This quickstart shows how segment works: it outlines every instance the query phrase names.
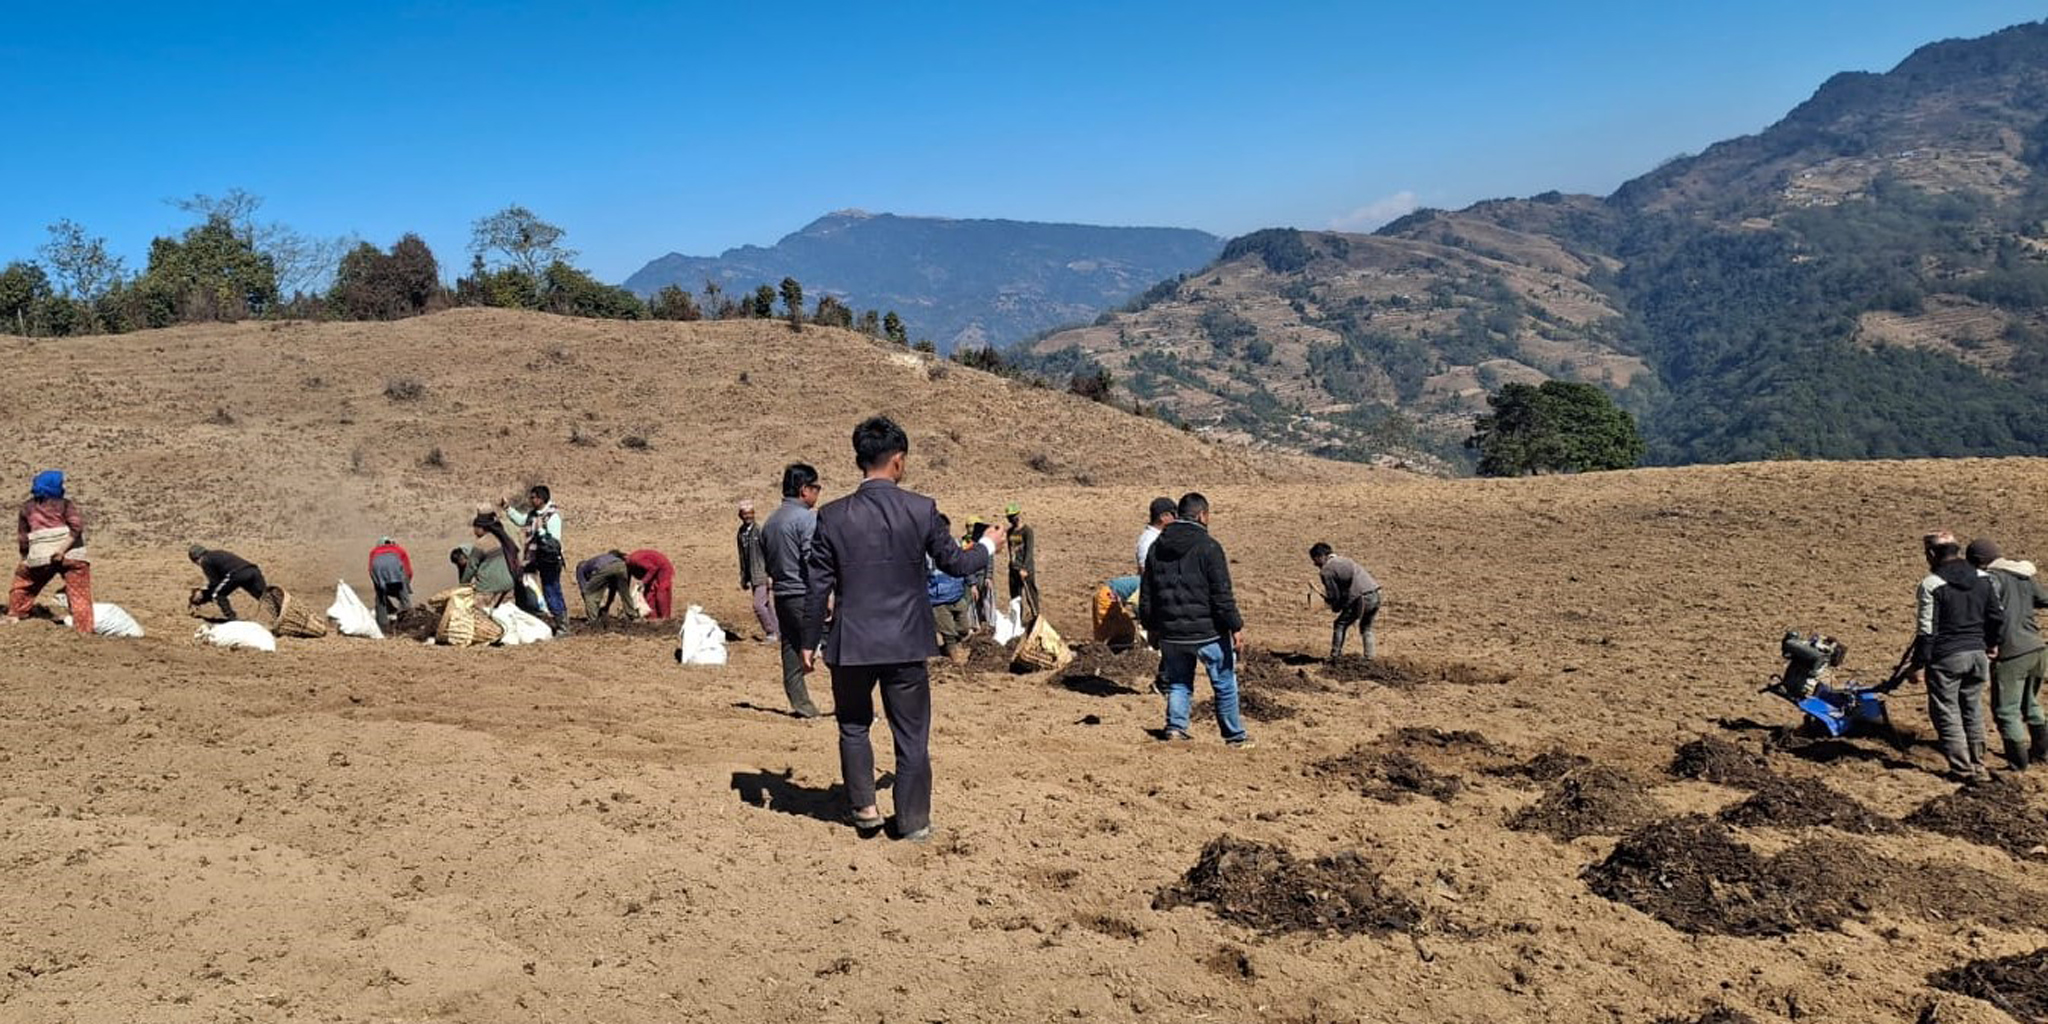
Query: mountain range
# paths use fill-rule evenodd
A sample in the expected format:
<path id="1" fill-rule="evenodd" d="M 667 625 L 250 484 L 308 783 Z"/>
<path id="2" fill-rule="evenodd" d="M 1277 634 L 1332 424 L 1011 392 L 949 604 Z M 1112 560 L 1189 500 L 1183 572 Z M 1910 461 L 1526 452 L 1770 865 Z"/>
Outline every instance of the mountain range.
<path id="1" fill-rule="evenodd" d="M 932 340 L 941 350 L 1012 343 L 1049 329 L 1087 321 L 1158 281 L 1205 264 L 1217 255 L 1223 239 L 1192 229 L 1107 227 L 1000 220 L 917 217 L 849 210 L 825 215 L 768 247 L 742 246 L 710 258 L 671 253 L 648 263 L 626 280 L 625 286 L 645 297 L 670 284 L 698 293 L 710 281 L 730 295 L 794 277 L 809 295 L 831 294 L 852 308 L 898 311 L 912 337 Z"/>
<path id="2" fill-rule="evenodd" d="M 2048 381 L 2048 24 L 2024 24 L 1984 37 L 1922 46 L 1889 72 L 1838 74 L 1772 127 L 1660 165 L 1604 197 L 1554 193 L 1411 214 L 1369 235 L 1270 229 L 1232 240 L 1210 266 L 1165 281 L 1092 325 L 1034 340 L 1022 358 L 1047 374 L 1106 366 L 1130 397 L 1205 432 L 1265 445 L 1355 459 L 1401 459 L 1455 470 L 1465 463 L 1460 443 L 1498 384 L 1556 377 L 1599 383 L 1640 416 L 1655 463 L 1714 462 L 1791 456 L 1837 458 L 2048 453 L 2040 390 Z"/>

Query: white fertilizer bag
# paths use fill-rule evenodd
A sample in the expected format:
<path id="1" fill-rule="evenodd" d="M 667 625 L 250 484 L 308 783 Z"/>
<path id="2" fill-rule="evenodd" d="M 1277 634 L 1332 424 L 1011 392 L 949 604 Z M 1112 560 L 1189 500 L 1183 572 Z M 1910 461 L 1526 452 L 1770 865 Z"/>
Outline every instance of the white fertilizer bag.
<path id="1" fill-rule="evenodd" d="M 504 633 L 498 644 L 505 646 L 542 642 L 553 639 L 553 629 L 545 622 L 507 602 L 488 612 L 490 618 L 498 624 Z"/>
<path id="2" fill-rule="evenodd" d="M 243 649 L 276 652 L 276 642 L 270 631 L 258 623 L 247 621 L 233 621 L 200 626 L 196 634 L 196 638 L 211 645 L 231 649 Z"/>
<path id="3" fill-rule="evenodd" d="M 1024 630 L 1022 626 L 1021 599 L 1013 599 L 1009 602 L 1007 614 L 999 609 L 992 624 L 995 643 L 1006 646 L 1012 641 L 1023 635 Z"/>
<path id="4" fill-rule="evenodd" d="M 326 612 L 327 617 L 335 623 L 337 631 L 346 636 L 382 640 L 384 636 L 372 613 L 345 581 L 338 581 L 334 602 Z"/>
<path id="5" fill-rule="evenodd" d="M 724 629 L 713 619 L 702 611 L 701 606 L 692 605 L 688 608 L 678 635 L 679 648 L 677 654 L 678 661 L 685 665 L 725 665 L 727 661 Z"/>
<path id="6" fill-rule="evenodd" d="M 141 638 L 145 636 L 144 630 L 132 616 L 119 606 L 111 603 L 94 602 L 93 606 L 94 626 L 93 635 L 114 638 Z M 67 614 L 62 619 L 63 626 L 69 628 L 74 625 L 72 617 Z"/>

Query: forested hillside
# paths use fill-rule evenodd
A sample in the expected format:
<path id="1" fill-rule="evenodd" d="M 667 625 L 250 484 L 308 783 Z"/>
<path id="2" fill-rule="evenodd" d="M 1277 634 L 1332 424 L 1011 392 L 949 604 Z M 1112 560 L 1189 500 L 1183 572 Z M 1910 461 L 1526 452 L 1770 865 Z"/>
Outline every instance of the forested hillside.
<path id="1" fill-rule="evenodd" d="M 1665 165 L 1603 198 L 1554 194 L 1409 215 L 1370 237 L 1274 230 L 1236 240 L 1216 265 L 1165 285 L 1092 327 L 1042 338 L 1032 349 L 1042 366 L 1107 366 L 1130 393 L 1206 429 L 1344 457 L 1433 454 L 1453 458 L 1486 392 L 1502 383 L 1558 377 L 1601 384 L 1642 417 L 1653 463 L 1716 462 L 1795 455 L 1833 458 L 2041 453 L 2048 443 L 2037 395 L 2048 378 L 2048 25 L 2026 24 L 1980 39 L 1927 45 L 1887 74 L 1838 74 L 1775 126 Z"/>

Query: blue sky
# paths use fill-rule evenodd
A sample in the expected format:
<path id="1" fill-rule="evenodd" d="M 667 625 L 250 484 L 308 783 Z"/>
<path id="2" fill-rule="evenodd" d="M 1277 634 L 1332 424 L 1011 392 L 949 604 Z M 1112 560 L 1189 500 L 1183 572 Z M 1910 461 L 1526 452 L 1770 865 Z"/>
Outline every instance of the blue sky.
<path id="1" fill-rule="evenodd" d="M 472 219 L 517 201 L 565 227 L 585 266 L 613 281 L 671 249 L 697 255 L 773 240 L 831 209 L 1203 228 L 1226 236 L 1269 225 L 1366 228 L 1413 205 L 1449 206 L 1552 189 L 1603 193 L 1665 158 L 1766 126 L 1837 70 L 1886 70 L 1926 41 L 1979 34 L 2048 14 L 2039 3 L 1945 0 L 1373 4 L 1356 2 L 924 4 L 361 3 L 14 5 L 0 48 L 0 85 L 14 113 L 7 158 L 0 161 L 0 260 L 30 256 L 56 218 L 77 219 L 140 267 L 150 237 L 182 226 L 166 198 L 242 187 L 267 198 L 266 215 L 315 235 L 357 234 L 384 246 L 409 229 L 427 238 L 450 275 L 463 264 Z"/>

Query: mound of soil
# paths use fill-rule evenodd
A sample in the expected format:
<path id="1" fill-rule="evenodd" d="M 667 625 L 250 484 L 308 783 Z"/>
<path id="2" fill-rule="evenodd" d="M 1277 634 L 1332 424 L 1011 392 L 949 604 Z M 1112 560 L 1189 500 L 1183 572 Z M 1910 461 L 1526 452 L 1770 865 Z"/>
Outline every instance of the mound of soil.
<path id="1" fill-rule="evenodd" d="M 1327 692 L 1329 687 L 1309 674 L 1307 670 L 1293 663 L 1299 656 L 1248 648 L 1240 656 L 1237 663 L 1238 678 L 1243 688 L 1308 692 Z"/>
<path id="2" fill-rule="evenodd" d="M 1360 786 L 1364 795 L 1383 802 L 1402 803 L 1418 795 L 1448 803 L 1463 787 L 1462 779 L 1455 775 L 1440 773 L 1406 750 L 1360 745 L 1343 755 L 1317 763 L 1313 769 L 1320 774 L 1348 777 Z"/>
<path id="3" fill-rule="evenodd" d="M 1298 714 L 1298 709 L 1255 689 L 1239 688 L 1239 708 L 1241 717 L 1254 721 L 1267 722 L 1291 718 Z M 1214 699 L 1205 699 L 1194 706 L 1190 716 L 1196 720 L 1214 715 Z"/>
<path id="4" fill-rule="evenodd" d="M 1536 783 L 1546 783 L 1556 781 L 1568 773 L 1590 766 L 1594 763 L 1591 759 L 1582 755 L 1568 753 L 1560 747 L 1553 747 L 1526 760 L 1510 764 L 1493 766 L 1483 769 L 1486 774 L 1499 777 L 1523 780 Z"/>
<path id="5" fill-rule="evenodd" d="M 1320 670 L 1326 678 L 1345 683 L 1370 682 L 1395 688 L 1411 688 L 1433 683 L 1460 685 L 1501 685 L 1513 681 L 1513 674 L 1485 669 L 1462 662 L 1430 662 L 1398 657 L 1382 657 L 1370 661 L 1358 655 L 1342 655 L 1323 663 Z"/>
<path id="6" fill-rule="evenodd" d="M 1009 647 L 996 643 L 989 635 L 977 634 L 970 637 L 966 642 L 968 658 L 965 664 L 958 667 L 965 671 L 975 673 L 1004 673 L 1009 671 L 1014 655 Z"/>
<path id="7" fill-rule="evenodd" d="M 1962 788 L 1929 801 L 1905 817 L 1903 823 L 1979 844 L 1994 847 L 2020 858 L 2048 857 L 2048 813 L 2031 803 L 2028 787 L 2009 776 L 2002 776 L 1990 784 Z"/>
<path id="8" fill-rule="evenodd" d="M 1863 902 L 1879 912 L 1939 921 L 1969 920 L 2011 929 L 2034 929 L 2048 913 L 2048 895 L 1980 870 L 1947 861 L 1910 862 L 1875 856 L 1859 845 L 1836 838 L 1808 838 L 1772 859 L 1832 884 L 1855 888 Z"/>
<path id="9" fill-rule="evenodd" d="M 1157 673 L 1160 658 L 1155 651 L 1141 645 L 1119 652 L 1111 650 L 1107 644 L 1086 643 L 1074 646 L 1075 659 L 1063 672 L 1063 676 L 1093 676 L 1106 678 L 1141 689 L 1148 686 Z"/>
<path id="10" fill-rule="evenodd" d="M 1152 903 L 1156 911 L 1203 903 L 1224 920 L 1270 934 L 1298 931 L 1381 935 L 1412 930 L 1422 921 L 1421 909 L 1410 900 L 1387 891 L 1377 871 L 1356 852 L 1339 853 L 1303 863 L 1283 847 L 1222 836 L 1208 843 L 1179 883 L 1161 890 Z"/>
<path id="11" fill-rule="evenodd" d="M 1508 818 L 1509 827 L 1519 831 L 1542 832 L 1562 841 L 1586 835 L 1614 835 L 1626 833 L 1658 817 L 1662 809 L 1644 793 L 1645 782 L 1620 769 L 1597 765 L 1568 772 L 1550 784 L 1541 800 Z"/>
<path id="12" fill-rule="evenodd" d="M 1582 876 L 1595 894 L 1632 906 L 1685 933 L 1742 936 L 1776 935 L 1834 926 L 1860 908 L 1851 902 L 1857 890 L 1845 880 L 1783 859 L 1765 860 L 1751 848 L 1736 841 L 1725 826 L 1703 816 L 1693 815 L 1654 823 L 1625 836 L 1605 860 L 1586 869 Z"/>
<path id="13" fill-rule="evenodd" d="M 1695 1017 L 1668 1016 L 1657 1019 L 1653 1024 L 1756 1024 L 1755 1019 L 1739 1011 L 1723 1006 L 1709 1010 Z"/>
<path id="14" fill-rule="evenodd" d="M 1731 742 L 1714 737 L 1703 737 L 1679 746 L 1668 770 L 1672 776 L 1749 789 L 1757 788 L 1776 777 L 1762 753 L 1744 750 Z"/>
<path id="15" fill-rule="evenodd" d="M 1747 799 L 1723 810 L 1719 816 L 1722 821 L 1743 826 L 1808 827 L 1826 826 L 1853 833 L 1884 834 L 1903 831 L 1898 822 L 1875 812 L 1849 796 L 1816 781 L 1796 781 L 1779 777 L 1761 782 Z"/>
<path id="16" fill-rule="evenodd" d="M 1936 988 L 1983 1000 L 1996 1006 L 2025 1024 L 2043 1024 L 2048 1021 L 2048 947 L 2029 953 L 1993 959 L 1977 960 L 1930 976 L 1929 984 Z"/>
<path id="17" fill-rule="evenodd" d="M 422 642 L 434 639 L 442 609 L 423 605 L 416 605 L 399 615 L 394 621 L 390 635 L 396 638 Z"/>

